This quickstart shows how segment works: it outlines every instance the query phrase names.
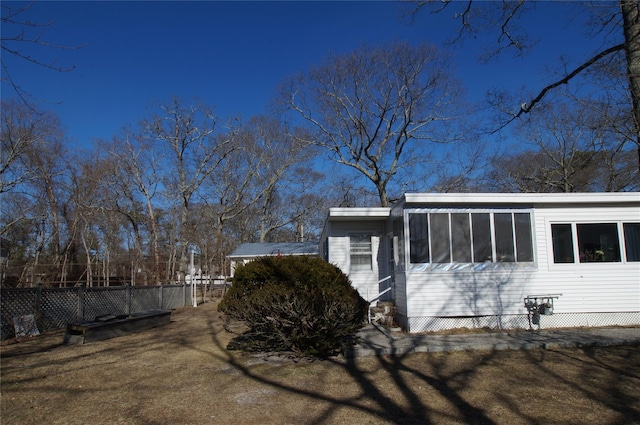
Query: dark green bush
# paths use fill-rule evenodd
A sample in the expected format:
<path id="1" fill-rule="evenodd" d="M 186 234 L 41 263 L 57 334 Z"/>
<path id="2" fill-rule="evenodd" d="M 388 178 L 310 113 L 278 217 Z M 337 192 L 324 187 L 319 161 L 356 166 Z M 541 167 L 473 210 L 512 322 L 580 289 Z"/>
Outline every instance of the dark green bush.
<path id="1" fill-rule="evenodd" d="M 363 326 L 367 314 L 368 304 L 351 285 L 347 276 L 338 268 L 317 257 L 295 256 L 260 258 L 237 268 L 230 288 L 219 305 L 219 310 L 232 318 L 243 321 L 250 329 L 232 341 L 227 348 L 249 351 L 292 351 L 302 355 L 330 355 L 340 351 L 350 336 Z"/>

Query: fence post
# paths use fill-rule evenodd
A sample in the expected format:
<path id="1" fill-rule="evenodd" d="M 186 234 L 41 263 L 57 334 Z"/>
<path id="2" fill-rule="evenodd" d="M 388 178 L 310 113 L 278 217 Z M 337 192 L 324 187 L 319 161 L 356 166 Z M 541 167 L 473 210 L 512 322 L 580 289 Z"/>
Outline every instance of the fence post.
<path id="1" fill-rule="evenodd" d="M 125 310 L 125 314 L 129 315 L 131 313 L 132 295 L 131 290 L 132 292 L 132 286 L 127 284 L 126 289 Z"/>
<path id="2" fill-rule="evenodd" d="M 34 316 L 36 321 L 40 320 L 41 315 L 42 291 L 42 285 L 43 284 L 39 283 L 36 288 L 35 298 L 34 303 Z"/>
<path id="3" fill-rule="evenodd" d="M 161 283 L 158 288 L 158 303 L 159 307 L 158 308 L 162 310 L 163 308 L 163 287 Z"/>
<path id="4" fill-rule="evenodd" d="M 82 321 L 84 320 L 85 300 L 85 295 L 84 286 L 79 286 L 78 289 L 78 304 L 77 317 L 77 321 Z"/>

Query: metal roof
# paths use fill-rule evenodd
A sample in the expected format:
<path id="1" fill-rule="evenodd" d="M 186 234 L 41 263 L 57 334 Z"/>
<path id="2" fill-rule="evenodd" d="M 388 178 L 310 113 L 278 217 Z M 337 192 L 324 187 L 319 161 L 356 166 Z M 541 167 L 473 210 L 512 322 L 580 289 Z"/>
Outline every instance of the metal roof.
<path id="1" fill-rule="evenodd" d="M 281 243 L 246 243 L 239 246 L 227 257 L 232 258 L 237 258 L 284 255 L 318 255 L 319 251 L 318 242 L 283 242 Z"/>

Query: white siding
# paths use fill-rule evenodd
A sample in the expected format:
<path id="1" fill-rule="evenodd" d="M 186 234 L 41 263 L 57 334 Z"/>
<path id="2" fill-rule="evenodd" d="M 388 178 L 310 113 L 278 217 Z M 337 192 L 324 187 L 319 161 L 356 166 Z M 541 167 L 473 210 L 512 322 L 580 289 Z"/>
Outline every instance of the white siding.
<path id="1" fill-rule="evenodd" d="M 471 316 L 513 314 L 521 312 L 520 305 L 525 295 L 527 285 L 531 272 L 463 272 L 459 273 L 442 271 L 426 273 L 408 273 L 408 279 L 410 283 L 407 294 L 408 316 Z"/>
<path id="2" fill-rule="evenodd" d="M 554 303 L 554 315 L 544 319 L 549 323 L 567 323 L 575 317 L 575 325 L 594 323 L 619 324 L 640 323 L 640 262 L 626 262 L 624 254 L 621 262 L 558 264 L 553 263 L 551 229 L 551 223 L 606 223 L 640 222 L 640 197 L 636 194 L 591 194 L 407 194 L 389 213 L 389 224 L 393 217 L 402 217 L 404 209 L 426 208 L 457 209 L 461 208 L 490 210 L 499 209 L 520 209 L 532 211 L 535 262 L 524 266 L 506 263 L 480 271 L 453 267 L 429 271 L 407 268 L 404 263 L 398 264 L 394 280 L 398 320 L 410 331 L 432 324 L 436 327 L 445 323 L 470 323 L 467 318 L 481 318 L 476 323 L 489 323 L 496 317 L 495 323 L 519 325 L 527 320 L 524 298 L 529 295 L 562 294 Z M 384 211 L 367 211 L 340 209 L 331 212 L 325 231 L 330 261 L 349 274 L 349 233 L 368 232 L 381 237 L 374 260 L 379 266 L 370 273 L 353 273 L 348 277 L 364 297 L 375 290 L 377 280 L 385 277 L 388 263 Z M 408 241 L 404 240 L 403 250 L 408 261 Z"/>
<path id="3" fill-rule="evenodd" d="M 335 222 L 331 224 L 330 236 L 328 237 L 329 249 L 329 256 L 328 261 L 338 267 L 349 276 L 353 286 L 355 287 L 363 298 L 372 298 L 379 293 L 378 282 L 383 276 L 386 263 L 385 254 L 382 235 L 384 231 L 384 221 L 364 221 L 362 222 Z M 373 259 L 372 270 L 368 272 L 362 271 L 350 274 L 349 235 L 354 233 L 370 233 L 373 235 L 372 240 L 372 251 Z"/>
<path id="4" fill-rule="evenodd" d="M 623 263 L 554 264 L 551 249 L 550 223 L 589 222 L 619 222 L 640 221 L 640 209 L 612 207 L 583 208 L 536 208 L 534 212 L 536 257 L 536 267 L 528 269 L 516 268 L 511 270 L 475 271 L 451 271 L 407 272 L 407 282 L 405 297 L 398 286 L 398 310 L 410 317 L 507 315 L 528 313 L 524 307 L 524 297 L 528 295 L 563 294 L 555 301 L 555 313 L 640 312 L 640 262 Z"/>
<path id="5" fill-rule="evenodd" d="M 563 293 L 556 307 L 556 312 L 619 312 L 640 310 L 640 262 L 618 263 L 588 263 L 554 264 L 552 253 L 551 224 L 555 223 L 640 222 L 640 208 L 549 208 L 536 210 L 536 229 L 539 257 L 539 270 L 531 284 L 530 290 L 534 292 L 551 293 Z"/>
<path id="6" fill-rule="evenodd" d="M 328 262 L 340 268 L 344 273 L 348 274 L 349 259 L 348 250 L 349 245 L 349 241 L 348 237 L 342 237 L 332 236 L 328 237 L 329 255 Z"/>

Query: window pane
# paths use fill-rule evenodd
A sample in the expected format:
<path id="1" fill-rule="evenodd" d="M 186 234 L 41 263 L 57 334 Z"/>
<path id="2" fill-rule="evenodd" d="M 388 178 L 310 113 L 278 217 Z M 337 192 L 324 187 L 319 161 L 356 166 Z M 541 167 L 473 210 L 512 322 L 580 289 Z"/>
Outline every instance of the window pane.
<path id="1" fill-rule="evenodd" d="M 351 253 L 354 254 L 363 254 L 370 253 L 371 249 L 371 245 L 369 241 L 369 243 L 363 243 L 360 242 L 356 243 L 352 243 L 351 246 Z"/>
<path id="2" fill-rule="evenodd" d="M 350 271 L 368 271 L 372 270 L 372 256 L 371 235 L 362 234 L 364 235 L 350 235 Z"/>
<path id="3" fill-rule="evenodd" d="M 429 250 L 428 235 L 429 237 L 427 214 L 409 214 L 409 227 L 410 249 L 410 263 L 429 263 Z"/>
<path id="4" fill-rule="evenodd" d="M 627 261 L 632 262 L 636 262 L 640 261 L 640 223 L 623 223 L 625 242 Z"/>
<path id="5" fill-rule="evenodd" d="M 432 261 L 434 263 L 451 263 L 450 254 L 449 227 L 449 215 L 445 213 L 440 213 L 438 214 L 430 214 L 431 222 L 431 239 Z"/>
<path id="6" fill-rule="evenodd" d="M 496 248 L 497 262 L 515 262 L 513 237 L 512 213 L 494 213 L 494 219 Z"/>
<path id="7" fill-rule="evenodd" d="M 491 238 L 490 215 L 487 213 L 471 213 L 473 233 L 473 261 L 477 263 L 487 261 L 492 262 L 492 245 Z"/>
<path id="8" fill-rule="evenodd" d="M 470 230 L 469 213 L 451 213 L 451 233 L 453 262 L 468 263 L 472 262 L 471 251 L 471 243 Z"/>
<path id="9" fill-rule="evenodd" d="M 572 235 L 571 224 L 552 224 L 551 226 L 553 249 L 554 263 L 574 263 L 573 239 Z"/>
<path id="10" fill-rule="evenodd" d="M 530 217 L 530 213 L 514 213 L 515 224 L 516 240 L 517 256 L 516 261 L 521 262 L 533 262 L 534 260 L 533 248 Z"/>
<path id="11" fill-rule="evenodd" d="M 596 262 L 620 262 L 620 247 L 618 238 L 617 225 L 614 223 L 606 223 L 602 224 L 577 224 L 577 236 L 581 263 Z"/>
<path id="12" fill-rule="evenodd" d="M 372 270 L 371 258 L 370 254 L 369 256 L 355 255 L 351 255 L 351 271 L 368 271 Z"/>

